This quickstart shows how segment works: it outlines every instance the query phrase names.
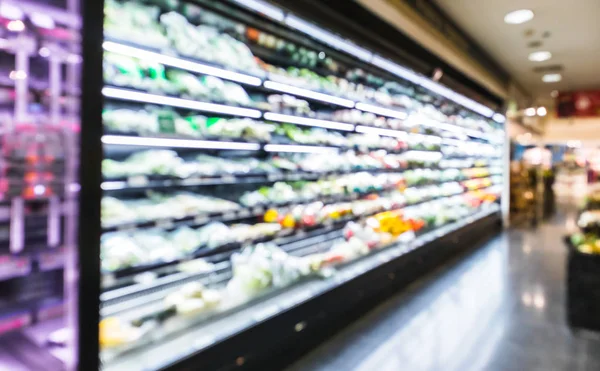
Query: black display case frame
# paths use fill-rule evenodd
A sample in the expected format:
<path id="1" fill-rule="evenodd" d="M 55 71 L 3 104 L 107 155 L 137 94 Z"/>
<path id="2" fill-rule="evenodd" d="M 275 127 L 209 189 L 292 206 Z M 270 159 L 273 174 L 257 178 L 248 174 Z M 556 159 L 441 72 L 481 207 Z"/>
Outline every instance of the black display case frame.
<path id="1" fill-rule="evenodd" d="M 454 256 L 475 246 L 480 241 L 491 237 L 499 231 L 501 218 L 498 211 L 445 235 L 438 237 L 419 247 L 358 276 L 321 295 L 311 298 L 305 302 L 239 333 L 169 365 L 165 365 L 166 369 L 212 369 L 217 370 L 240 369 L 279 369 L 300 355 L 385 297 L 407 285 Z M 87 371 L 101 368 L 99 353 L 100 290 L 101 284 L 100 257 L 100 236 L 102 231 L 100 216 L 101 185 L 102 179 L 101 164 L 103 157 L 101 138 L 104 132 L 102 121 L 103 96 L 101 92 L 103 85 L 102 58 L 104 0 L 83 1 L 83 28 L 82 37 L 83 53 L 82 92 L 80 192 L 79 254 L 78 357 L 78 369 Z M 238 4 L 227 2 L 243 11 L 249 11 Z M 270 340 L 264 344 L 256 341 L 257 337 Z"/>

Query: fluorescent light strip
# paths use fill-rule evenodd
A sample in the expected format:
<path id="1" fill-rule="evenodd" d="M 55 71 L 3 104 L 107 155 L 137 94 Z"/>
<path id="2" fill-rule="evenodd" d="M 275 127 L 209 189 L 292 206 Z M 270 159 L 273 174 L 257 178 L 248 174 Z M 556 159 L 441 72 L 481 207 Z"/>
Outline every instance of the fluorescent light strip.
<path id="1" fill-rule="evenodd" d="M 464 130 L 460 127 L 453 125 L 437 121 L 438 120 L 429 119 L 421 117 L 413 119 L 415 124 L 440 129 L 460 134 L 464 134 Z"/>
<path id="2" fill-rule="evenodd" d="M 291 14 L 288 14 L 285 18 L 285 23 L 290 26 L 323 42 L 335 48 L 346 52 L 381 68 L 407 80 L 424 87 L 486 117 L 491 118 L 495 112 L 488 107 L 453 91 L 437 83 L 406 68 L 400 66 L 377 55 L 365 49 L 347 41 L 340 37 Z M 279 21 L 282 21 L 283 12 L 277 8 L 258 0 L 233 0 Z"/>
<path id="3" fill-rule="evenodd" d="M 375 134 L 385 136 L 389 136 L 393 137 L 406 139 L 408 135 L 406 132 L 394 130 L 360 125 L 356 127 L 356 132 L 367 134 Z"/>
<path id="4" fill-rule="evenodd" d="M 414 83 L 420 85 L 424 77 L 421 76 L 408 69 L 398 65 L 390 61 L 375 55 L 373 58 L 372 62 L 374 65 L 379 67 L 396 75 Z"/>
<path id="5" fill-rule="evenodd" d="M 350 131 L 354 131 L 354 125 L 350 124 L 336 122 L 302 117 L 281 114 L 273 113 L 264 113 L 264 119 L 266 120 L 303 125 L 337 130 Z"/>
<path id="6" fill-rule="evenodd" d="M 377 114 L 384 116 L 395 118 L 403 120 L 408 117 L 407 113 L 381 107 L 363 103 L 356 103 L 356 109 Z"/>
<path id="7" fill-rule="evenodd" d="M 431 80 L 412 71 L 396 64 L 379 56 L 374 55 L 372 63 L 377 66 L 398 76 L 414 83 L 422 86 L 436 93 L 454 101 L 470 109 L 487 117 L 491 117 L 495 114 L 491 109 L 451 90 L 442 85 Z"/>
<path id="8" fill-rule="evenodd" d="M 444 155 L 440 152 L 436 152 L 424 151 L 413 150 L 406 152 L 406 157 L 411 158 L 430 160 L 441 159 Z"/>
<path id="9" fill-rule="evenodd" d="M 499 123 L 504 123 L 506 121 L 506 117 L 503 115 L 499 113 L 495 113 L 492 117 L 493 120 Z"/>
<path id="10" fill-rule="evenodd" d="M 313 99 L 319 100 L 324 102 L 338 105 L 349 108 L 353 108 L 355 104 L 353 101 L 346 99 L 326 94 L 316 92 L 306 89 L 296 87 L 271 81 L 265 81 L 264 86 L 269 89 Z"/>
<path id="11" fill-rule="evenodd" d="M 442 138 L 437 136 L 429 135 L 414 133 L 410 133 L 409 136 L 415 138 L 419 138 L 424 141 L 427 141 L 432 143 L 441 144 L 442 142 Z"/>
<path id="12" fill-rule="evenodd" d="M 104 190 L 118 190 L 126 188 L 127 184 L 127 182 L 123 181 L 110 181 L 106 182 L 101 183 L 101 189 Z"/>
<path id="13" fill-rule="evenodd" d="M 210 66 L 203 64 L 161 54 L 134 47 L 129 46 L 109 41 L 104 41 L 103 46 L 104 50 L 115 53 L 153 62 L 160 63 L 165 65 L 182 69 L 193 72 L 214 76 L 228 80 L 255 86 L 259 86 L 262 82 L 260 78 Z"/>
<path id="14" fill-rule="evenodd" d="M 264 146 L 264 150 L 268 152 L 289 152 L 312 153 L 328 153 L 337 152 L 339 149 L 332 147 L 305 146 L 301 145 L 284 145 L 272 144 L 268 144 Z"/>
<path id="15" fill-rule="evenodd" d="M 284 20 L 285 16 L 284 12 L 280 9 L 267 3 L 263 1 L 257 0 L 232 0 L 245 6 L 250 9 L 255 10 L 257 13 L 262 14 L 277 21 L 281 22 Z"/>
<path id="16" fill-rule="evenodd" d="M 368 62 L 372 60 L 373 54 L 369 51 L 357 46 L 345 40 L 338 36 L 326 31 L 319 27 L 307 22 L 302 19 L 290 14 L 288 14 L 285 20 L 286 24 L 315 38 L 335 48 L 346 52 L 363 60 Z"/>
<path id="17" fill-rule="evenodd" d="M 200 102 L 178 98 L 164 96 L 151 94 L 116 88 L 104 87 L 101 93 L 106 97 L 161 105 L 167 105 L 175 107 L 184 108 L 215 113 L 219 113 L 246 117 L 255 118 L 260 118 L 262 113 L 257 110 L 204 102 Z"/>
<path id="18" fill-rule="evenodd" d="M 494 115 L 494 111 L 491 109 L 464 96 L 453 91 L 448 88 L 428 79 L 423 78 L 420 85 L 426 88 L 453 101 L 462 105 L 467 108 L 484 116 L 490 118 Z"/>
<path id="19" fill-rule="evenodd" d="M 255 151 L 260 149 L 260 145 L 255 143 L 224 142 L 183 139 L 161 138 L 136 137 L 131 136 L 105 135 L 101 138 L 104 144 L 115 145 L 125 145 L 151 147 L 182 148 L 214 149 L 235 150 L 244 150 Z"/>

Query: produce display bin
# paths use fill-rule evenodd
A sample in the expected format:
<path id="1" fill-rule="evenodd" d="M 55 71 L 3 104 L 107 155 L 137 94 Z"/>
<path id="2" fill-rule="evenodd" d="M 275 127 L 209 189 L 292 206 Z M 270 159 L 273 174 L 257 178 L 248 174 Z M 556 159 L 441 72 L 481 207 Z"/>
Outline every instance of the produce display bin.
<path id="1" fill-rule="evenodd" d="M 595 314 L 600 310 L 600 278 L 598 272 L 600 272 L 600 256 L 582 253 L 570 242 L 570 236 L 566 236 L 564 240 L 569 251 L 567 267 L 567 321 L 571 327 L 597 331 L 600 331 L 600 321 Z"/>

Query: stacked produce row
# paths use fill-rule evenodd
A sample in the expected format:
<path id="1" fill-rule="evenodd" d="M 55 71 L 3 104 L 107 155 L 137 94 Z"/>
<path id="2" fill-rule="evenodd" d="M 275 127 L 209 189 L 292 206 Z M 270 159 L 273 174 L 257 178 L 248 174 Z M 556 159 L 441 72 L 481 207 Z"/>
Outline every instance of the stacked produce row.
<path id="1" fill-rule="evenodd" d="M 155 342 L 198 323 L 228 315 L 268 295 L 281 294 L 295 283 L 334 277 L 349 264 L 384 248 L 417 239 L 431 231 L 494 207 L 502 191 L 502 156 L 503 131 L 495 122 L 446 103 L 441 110 L 433 104 L 441 99 L 374 68 L 366 70 L 352 58 L 304 37 L 295 39 L 281 27 L 264 27 L 258 17 L 245 17 L 245 24 L 196 5 L 159 1 L 131 2 L 106 1 L 104 56 L 104 143 L 101 256 L 103 284 L 100 336 L 103 358 L 108 365 L 124 357 L 125 351 Z"/>

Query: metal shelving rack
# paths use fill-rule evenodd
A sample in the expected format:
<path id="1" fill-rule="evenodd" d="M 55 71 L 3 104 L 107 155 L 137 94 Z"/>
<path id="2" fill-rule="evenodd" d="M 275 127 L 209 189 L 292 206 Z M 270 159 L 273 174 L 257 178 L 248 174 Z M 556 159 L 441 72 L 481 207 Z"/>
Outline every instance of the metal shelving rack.
<path id="1" fill-rule="evenodd" d="M 2 298 L 0 305 L 0 368 L 21 369 L 55 370 L 60 369 L 73 369 L 76 365 L 75 350 L 77 323 L 73 303 L 77 302 L 76 272 L 77 268 L 77 248 L 75 243 L 77 219 L 77 178 L 79 151 L 79 72 L 81 60 L 79 27 L 81 20 L 76 1 L 69 0 L 60 7 L 34 1 L 20 1 L 6 0 L 0 4 L 0 51 L 8 78 L 0 82 L 7 94 L 3 94 L 1 137 L 3 145 L 0 161 L 1 175 L 0 197 L 1 209 L 0 222 L 2 233 L 0 240 L 0 290 Z M 56 333 L 52 339 L 61 344 L 49 345 L 50 336 L 59 330 L 64 334 L 58 338 Z"/>

